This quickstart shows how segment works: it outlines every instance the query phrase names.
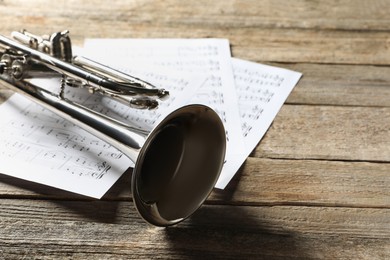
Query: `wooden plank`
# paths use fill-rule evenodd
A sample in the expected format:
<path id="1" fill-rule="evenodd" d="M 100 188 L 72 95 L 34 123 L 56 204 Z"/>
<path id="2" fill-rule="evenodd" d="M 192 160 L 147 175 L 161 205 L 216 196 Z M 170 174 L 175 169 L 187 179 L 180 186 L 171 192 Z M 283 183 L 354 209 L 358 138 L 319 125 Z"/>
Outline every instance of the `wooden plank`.
<path id="1" fill-rule="evenodd" d="M 171 37 L 178 38 L 215 37 L 227 38 L 231 40 L 233 56 L 256 61 L 327 63 L 346 64 L 375 64 L 386 65 L 390 64 L 390 51 L 387 31 L 373 30 L 319 30 L 315 24 L 308 28 L 283 28 L 268 26 L 263 28 L 246 24 L 249 18 L 243 13 L 243 17 L 239 19 L 240 12 L 234 19 L 229 16 L 232 21 L 234 20 L 234 26 L 228 26 L 212 22 L 218 20 L 218 16 L 206 19 L 202 17 L 198 18 L 201 23 L 185 23 L 176 20 L 168 14 L 162 18 L 160 14 L 161 7 L 154 2 L 134 2 L 127 7 L 123 7 L 124 2 L 106 11 L 94 8 L 96 6 L 112 6 L 95 2 L 87 2 L 76 7 L 65 6 L 59 9 L 57 4 L 54 9 L 48 9 L 50 1 L 39 4 L 27 2 L 20 4 L 7 1 L 2 5 L 6 6 L 0 14 L 4 34 L 19 28 L 25 28 L 38 33 L 46 33 L 66 29 L 71 30 L 74 41 L 80 45 L 85 37 Z M 372 16 L 385 17 L 382 6 L 372 4 L 370 8 L 374 14 L 367 12 L 368 21 Z M 187 18 L 192 16 L 193 12 L 186 13 L 179 9 Z M 378 18 L 379 23 L 386 24 L 389 18 L 382 20 Z M 368 9 L 360 4 L 361 12 Z M 193 10 L 186 4 L 182 8 Z M 171 13 L 175 13 L 175 7 L 171 6 Z M 331 19 L 337 23 L 343 19 Z M 329 26 L 331 28 L 338 28 L 337 24 Z M 345 5 L 344 12 L 351 5 Z M 79 24 L 88 25 L 88 30 L 83 26 Z M 361 17 L 357 16 L 354 20 L 358 21 Z M 61 12 L 54 12 L 51 10 L 61 10 Z M 257 9 L 264 7 L 258 4 Z M 346 22 L 340 22 L 344 24 L 348 24 L 348 18 Z M 208 3 L 205 8 L 219 10 L 212 8 L 208 8 Z M 251 19 L 256 20 L 258 15 Z M 334 8 L 339 8 L 338 3 Z M 138 15 L 143 17 L 138 20 Z M 211 20 L 210 24 L 204 23 Z M 323 4 L 329 6 L 328 2 Z M 194 11 L 199 12 L 195 7 Z M 234 2 L 230 5 L 234 7 Z M 145 13 L 142 8 L 146 8 Z M 300 19 L 300 24 L 304 20 Z"/>
<path id="2" fill-rule="evenodd" d="M 390 52 L 388 39 L 388 34 L 384 32 L 337 31 L 333 31 L 286 29 L 281 30 L 269 29 L 259 30 L 255 28 L 238 28 L 240 29 L 228 31 L 229 33 L 223 32 L 215 37 L 225 37 L 229 38 L 232 45 L 232 50 L 233 56 L 245 59 L 259 61 L 294 62 L 323 63 L 346 64 L 361 64 L 388 65 L 390 62 L 389 56 Z"/>
<path id="3" fill-rule="evenodd" d="M 1 16 L 15 16 L 23 22 L 45 23 L 45 17 L 66 17 L 72 20 L 83 20 L 116 21 L 143 24 L 180 24 L 188 26 L 219 27 L 240 27 L 273 28 L 332 29 L 355 30 L 390 30 L 390 20 L 387 12 L 390 8 L 390 2 L 376 0 L 368 2 L 363 0 L 346 0 L 342 1 L 332 0 L 325 2 L 298 0 L 292 2 L 280 0 L 275 1 L 259 0 L 229 0 L 213 2 L 210 9 L 210 2 L 206 0 L 193 1 L 188 3 L 179 0 L 157 1 L 144 0 L 140 1 L 114 1 L 108 5 L 101 1 L 95 0 L 76 4 L 72 3 L 47 1 L 34 2 L 19 0 L 5 0 L 0 3 L 4 8 L 0 11 Z M 162 15 L 160 10 L 169 10 Z"/>
<path id="4" fill-rule="evenodd" d="M 387 1 L 372 1 L 369 3 L 363 0 L 353 0 L 341 1 L 333 0 L 325 2 L 320 2 L 300 0 L 291 2 L 280 0 L 275 1 L 259 0 L 231 0 L 212 3 L 214 8 L 210 8 L 210 2 L 206 0 L 198 1 L 188 4 L 178 0 L 166 2 L 156 1 L 139 7 L 140 12 L 134 17 L 124 14 L 123 19 L 131 19 L 134 21 L 141 19 L 147 22 L 151 22 L 155 19 L 188 25 L 217 26 L 232 28 L 237 26 L 263 28 L 303 28 L 357 30 L 371 29 L 378 30 L 390 30 L 390 22 L 388 14 L 385 10 L 390 10 L 390 3 Z M 168 6 L 172 8 L 168 17 L 161 17 L 158 12 Z M 148 16 L 142 15 L 144 13 L 150 14 Z M 116 7 L 115 10 L 121 12 Z"/>
<path id="5" fill-rule="evenodd" d="M 294 104 L 329 105 L 360 106 L 390 106 L 390 67 L 368 66 L 332 65 L 318 64 L 273 64 L 273 65 L 302 72 L 303 76 L 285 103 Z"/>
<path id="6" fill-rule="evenodd" d="M 307 205 L 345 207 L 379 207 L 390 208 L 390 164 L 358 162 L 343 162 L 296 160 L 275 160 L 252 158 L 248 158 L 243 167 L 225 190 L 215 190 L 208 203 L 227 203 L 237 205 Z"/>
<path id="7" fill-rule="evenodd" d="M 211 204 L 256 205 L 266 205 L 271 206 L 284 205 L 355 207 L 390 208 L 390 164 L 357 162 L 338 162 L 299 160 L 274 160 L 254 158 L 248 158 L 243 167 L 225 190 L 215 190 L 206 203 Z M 48 199 L 65 200 L 89 200 L 88 198 L 45 186 L 2 175 L 0 175 L 0 198 Z M 104 197 L 103 200 L 131 200 L 130 180 L 131 176 L 130 170 L 122 177 Z"/>
<path id="8" fill-rule="evenodd" d="M 174 258 L 192 257 L 223 258 L 330 258 L 341 258 L 350 257 L 362 259 L 383 258 L 390 253 L 390 246 L 388 242 L 390 237 L 390 209 L 380 209 L 319 208 L 315 207 L 281 207 L 206 206 L 190 219 L 176 226 L 166 229 L 148 226 L 140 220 L 129 202 L 77 202 L 1 200 L 0 217 L 0 247 L 2 256 L 7 259 L 16 257 L 37 258 L 137 258 L 169 257 Z"/>
<path id="9" fill-rule="evenodd" d="M 355 107 L 311 106 L 306 106 L 284 105 L 270 128 L 258 147 L 254 151 L 253 156 L 257 157 L 276 158 L 310 159 L 368 161 L 390 162 L 390 108 Z"/>

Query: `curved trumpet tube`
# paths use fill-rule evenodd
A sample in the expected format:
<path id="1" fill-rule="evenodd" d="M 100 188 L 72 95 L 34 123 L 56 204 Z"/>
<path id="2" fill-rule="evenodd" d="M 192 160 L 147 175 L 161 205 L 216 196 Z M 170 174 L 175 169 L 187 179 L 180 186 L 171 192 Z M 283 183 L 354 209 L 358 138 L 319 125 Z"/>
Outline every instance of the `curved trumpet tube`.
<path id="1" fill-rule="evenodd" d="M 24 79 L 32 70 L 52 71 L 85 87 L 90 87 L 96 92 L 110 96 L 123 95 L 132 95 L 141 108 L 157 105 L 150 97 L 163 98 L 167 96 L 167 91 L 154 88 L 144 81 L 121 73 L 88 60 L 70 57 L 69 50 L 70 39 L 65 34 L 61 34 L 64 38 L 59 37 L 45 43 L 43 39 L 33 40 L 37 37 L 25 32 L 16 35 L 22 43 L 16 42 L 0 35 L 0 44 L 4 49 L 0 54 L 0 82 L 6 87 L 27 97 L 81 127 L 120 150 L 135 163 L 131 181 L 133 198 L 136 207 L 141 216 L 149 223 L 160 226 L 173 225 L 187 218 L 201 206 L 212 190 L 218 178 L 223 165 L 226 146 L 225 130 L 219 117 L 212 109 L 203 105 L 188 105 L 171 113 L 149 132 L 145 132 L 103 115 L 67 99 L 60 93 L 52 93 Z M 51 49 L 58 42 L 64 46 L 56 47 L 55 56 Z M 74 59 L 80 64 L 80 60 L 83 65 L 74 65 Z"/>

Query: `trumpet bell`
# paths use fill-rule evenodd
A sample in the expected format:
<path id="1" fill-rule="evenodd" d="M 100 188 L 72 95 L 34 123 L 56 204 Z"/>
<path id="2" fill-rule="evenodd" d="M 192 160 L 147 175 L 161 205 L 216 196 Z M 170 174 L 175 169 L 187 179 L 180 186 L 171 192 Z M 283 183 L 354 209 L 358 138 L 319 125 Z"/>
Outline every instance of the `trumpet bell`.
<path id="1" fill-rule="evenodd" d="M 150 133 L 139 153 L 132 176 L 132 187 L 133 197 L 137 210 L 144 219 L 150 223 L 159 226 L 166 226 L 175 224 L 187 218 L 201 206 L 212 190 L 218 178 L 223 165 L 226 147 L 226 137 L 224 128 L 218 115 L 211 109 L 202 105 L 189 105 L 175 111 L 168 116 L 156 127 Z"/>

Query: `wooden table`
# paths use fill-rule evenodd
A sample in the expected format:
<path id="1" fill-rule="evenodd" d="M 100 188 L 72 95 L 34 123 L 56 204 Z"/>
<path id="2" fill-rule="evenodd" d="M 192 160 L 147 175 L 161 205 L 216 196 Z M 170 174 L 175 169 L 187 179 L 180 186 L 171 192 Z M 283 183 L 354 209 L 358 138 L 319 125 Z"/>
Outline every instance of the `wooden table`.
<path id="1" fill-rule="evenodd" d="M 135 1 L 36 1 L 0 0 L 0 33 L 7 35 L 13 30 L 25 28 L 40 35 L 69 28 L 75 43 L 81 45 L 86 37 L 178 37 L 182 38 L 207 37 L 229 38 L 234 57 L 292 69 L 303 72 L 304 76 L 288 99 L 268 132 L 226 190 L 214 192 L 205 205 L 190 219 L 174 227 L 160 228 L 149 226 L 138 217 L 131 198 L 128 172 L 102 200 L 98 201 L 39 185 L 0 175 L 0 259 L 47 259 L 69 258 L 73 259 L 146 258 L 319 258 L 390 259 L 390 1 L 345 0 L 314 1 L 267 1 L 263 0 L 243 1 L 228 0 L 220 1 L 141 0 Z M 0 89 L 1 100 L 8 98 L 10 92 Z"/>

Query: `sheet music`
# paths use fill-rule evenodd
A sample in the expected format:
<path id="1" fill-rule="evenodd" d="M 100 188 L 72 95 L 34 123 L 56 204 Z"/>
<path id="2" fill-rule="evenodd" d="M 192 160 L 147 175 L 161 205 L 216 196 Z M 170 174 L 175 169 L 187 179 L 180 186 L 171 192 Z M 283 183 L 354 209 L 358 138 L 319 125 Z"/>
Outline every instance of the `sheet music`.
<path id="1" fill-rule="evenodd" d="M 127 168 L 129 160 L 114 148 L 62 119 L 15 93 L 7 102 L 0 106 L 0 112 L 2 119 L 0 131 L 0 172 L 8 175 L 93 197 L 100 198 L 112 185 Z"/>
<path id="2" fill-rule="evenodd" d="M 133 163 L 118 150 L 69 122 L 21 96 L 16 94 L 0 106 L 0 115 L 2 119 L 0 123 L 0 172 L 9 175 L 73 192 L 100 199 L 108 190 Z M 163 86 L 176 96 L 154 111 L 145 110 L 134 112 L 134 110 L 126 106 L 98 95 L 88 95 L 85 89 L 74 89 L 66 91 L 66 97 L 72 100 L 81 102 L 86 106 L 125 122 L 131 120 L 139 123 L 140 128 L 150 128 L 163 119 L 163 115 L 178 107 L 183 106 L 200 86 L 204 79 L 194 79 L 186 78 L 184 74 L 178 75 L 170 75 L 167 71 L 163 74 L 132 71 L 135 76 L 141 77 L 158 86 Z M 32 81 L 48 89 L 54 90 L 59 89 L 60 83 L 58 79 L 37 79 Z"/>
<path id="3" fill-rule="evenodd" d="M 292 71 L 231 58 L 227 40 L 219 39 L 148 39 L 91 39 L 86 41 L 85 46 L 91 55 L 100 60 L 113 66 L 118 66 L 118 62 L 122 66 L 131 67 L 135 64 L 142 66 L 158 65 L 176 70 L 201 73 L 208 75 L 207 81 L 191 102 L 198 102 L 207 104 L 218 112 L 224 123 L 228 134 L 228 144 L 225 164 L 220 177 L 216 185 L 217 188 L 224 188 L 235 174 L 266 132 L 280 108 L 299 79 L 301 74 Z M 114 61 L 111 57 L 118 57 L 122 57 Z M 232 65 L 233 71 L 226 67 Z M 231 78 L 234 73 L 234 80 Z"/>
<path id="4" fill-rule="evenodd" d="M 221 175 L 221 179 L 226 179 L 235 174 L 242 163 L 242 159 L 237 162 L 237 158 L 242 158 L 242 154 L 245 154 L 245 148 L 240 126 L 241 124 L 238 108 L 238 101 L 234 83 L 233 73 L 231 65 L 230 54 L 230 48 L 228 40 L 224 39 L 87 39 L 84 45 L 84 50 L 88 56 L 103 63 L 108 64 L 116 68 L 121 67 L 131 68 L 135 67 L 150 70 L 151 66 L 155 69 L 168 68 L 177 73 L 188 72 L 206 76 L 206 80 L 190 102 L 205 104 L 213 108 L 220 116 L 225 126 L 227 137 L 227 149 L 226 160 Z"/>
<path id="5" fill-rule="evenodd" d="M 68 98 L 82 103 L 88 107 L 123 121 L 127 121 L 142 129 L 150 129 L 169 112 L 176 108 L 189 103 L 203 103 L 215 109 L 222 119 L 227 131 L 227 155 L 223 170 L 216 187 L 221 188 L 225 187 L 263 136 L 287 97 L 301 76 L 300 73 L 237 59 L 231 59 L 228 41 L 221 39 L 206 39 L 186 40 L 180 39 L 118 40 L 88 40 L 84 52 L 87 56 L 149 81 L 159 87 L 167 88 L 172 94 L 169 102 L 163 102 L 158 111 L 135 110 L 99 95 L 85 96 L 85 90 L 74 90 L 65 92 Z M 132 162 L 119 151 L 75 126 L 15 94 L 10 100 L 0 106 L 0 115 L 3 119 L 0 128 L 0 172 L 100 199 Z M 49 88 L 59 89 L 60 83 L 54 80 L 33 80 Z"/>
<path id="6" fill-rule="evenodd" d="M 294 71 L 232 58 L 232 64 L 235 81 L 235 87 L 237 92 L 241 124 L 242 136 L 244 140 L 245 148 L 245 152 L 236 157 L 234 161 L 237 171 L 264 135 L 282 106 L 290 93 L 299 80 L 302 74 Z M 224 188 L 235 174 L 231 171 L 229 175 L 222 176 L 215 187 Z"/>

